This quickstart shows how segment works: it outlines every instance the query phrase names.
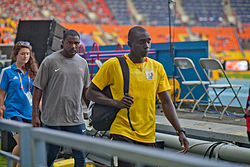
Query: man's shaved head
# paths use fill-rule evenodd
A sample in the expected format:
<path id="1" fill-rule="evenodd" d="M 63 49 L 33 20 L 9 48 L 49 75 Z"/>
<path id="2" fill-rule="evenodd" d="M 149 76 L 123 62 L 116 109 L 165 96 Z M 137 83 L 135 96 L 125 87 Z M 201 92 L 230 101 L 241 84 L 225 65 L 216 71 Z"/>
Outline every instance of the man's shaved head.
<path id="1" fill-rule="evenodd" d="M 128 39 L 129 41 L 133 41 L 135 37 L 138 32 L 147 32 L 144 28 L 139 26 L 136 26 L 132 28 L 129 30 L 128 37 Z"/>

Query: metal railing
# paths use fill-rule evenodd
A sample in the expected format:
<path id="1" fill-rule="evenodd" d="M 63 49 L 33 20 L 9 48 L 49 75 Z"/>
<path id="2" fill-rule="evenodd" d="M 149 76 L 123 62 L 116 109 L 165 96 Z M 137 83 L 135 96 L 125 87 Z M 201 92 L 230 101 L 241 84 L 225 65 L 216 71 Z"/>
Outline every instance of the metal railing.
<path id="1" fill-rule="evenodd" d="M 228 167 L 245 166 L 243 165 L 237 164 L 221 161 L 217 161 L 205 159 L 189 155 L 184 155 L 179 153 L 175 153 L 158 149 L 153 149 L 148 147 L 133 145 L 126 143 L 122 143 L 114 141 L 111 141 L 95 137 L 87 136 L 43 128 L 34 128 L 29 124 L 22 123 L 10 120 L 0 119 L 0 130 L 13 131 L 17 131 L 20 135 L 20 151 L 21 159 L 14 157 L 3 151 L 0 152 L 0 155 L 6 157 L 9 161 L 8 166 L 11 166 L 11 161 L 16 160 L 20 162 L 22 167 L 46 167 L 46 149 L 45 144 L 46 142 L 58 145 L 68 146 L 80 150 L 84 150 L 93 153 L 104 154 L 108 154 L 112 156 L 117 156 L 122 159 L 132 162 L 135 162 L 137 167 L 141 167 L 144 165 L 171 166 L 172 167 L 180 166 L 191 167 Z"/>

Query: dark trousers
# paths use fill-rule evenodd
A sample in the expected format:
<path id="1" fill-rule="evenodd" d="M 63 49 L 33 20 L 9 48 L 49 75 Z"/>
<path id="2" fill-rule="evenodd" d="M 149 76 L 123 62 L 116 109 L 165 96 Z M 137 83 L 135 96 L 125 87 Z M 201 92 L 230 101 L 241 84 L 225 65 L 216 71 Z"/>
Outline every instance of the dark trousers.
<path id="1" fill-rule="evenodd" d="M 26 123 L 30 123 L 30 125 L 32 121 L 30 120 L 28 120 L 18 116 L 14 116 L 14 117 L 9 118 L 12 120 L 13 120 Z"/>
<path id="2" fill-rule="evenodd" d="M 45 125 L 46 128 L 57 130 L 60 130 L 74 133 L 81 134 L 85 135 L 86 134 L 85 125 L 83 124 L 79 124 L 81 125 L 69 126 L 49 126 Z M 51 144 L 48 144 L 46 145 L 47 149 L 47 163 L 48 167 L 52 167 L 53 165 L 54 160 L 57 158 L 57 155 L 60 149 L 60 146 Z M 75 161 L 74 166 L 75 167 L 85 167 L 85 153 L 84 151 L 80 151 L 78 150 L 72 149 L 73 157 Z"/>
<path id="3" fill-rule="evenodd" d="M 111 134 L 111 139 L 117 141 L 125 142 L 133 144 L 143 145 L 144 146 L 148 146 L 154 148 L 156 148 L 156 144 L 154 143 L 144 143 L 132 140 L 132 139 L 126 137 L 121 135 Z M 119 159 L 119 156 L 118 158 L 118 166 L 121 167 L 135 167 L 135 163 L 127 162 Z M 150 166 L 146 166 L 144 167 L 148 167 Z"/>

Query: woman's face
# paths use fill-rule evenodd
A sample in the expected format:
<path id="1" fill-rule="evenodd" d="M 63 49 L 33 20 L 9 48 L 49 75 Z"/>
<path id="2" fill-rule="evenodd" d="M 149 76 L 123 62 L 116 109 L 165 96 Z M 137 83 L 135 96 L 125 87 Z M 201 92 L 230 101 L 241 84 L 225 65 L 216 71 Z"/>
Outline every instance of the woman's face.
<path id="1" fill-rule="evenodd" d="M 21 48 L 18 53 L 16 57 L 16 62 L 19 64 L 25 64 L 29 61 L 30 57 L 30 53 L 31 54 L 29 49 L 27 48 Z"/>

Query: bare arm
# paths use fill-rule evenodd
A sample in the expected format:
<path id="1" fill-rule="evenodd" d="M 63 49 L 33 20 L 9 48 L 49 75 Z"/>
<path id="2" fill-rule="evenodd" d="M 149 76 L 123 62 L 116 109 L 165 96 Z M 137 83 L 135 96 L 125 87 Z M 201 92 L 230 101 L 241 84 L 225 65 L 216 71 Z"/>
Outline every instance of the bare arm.
<path id="1" fill-rule="evenodd" d="M 40 127 L 41 122 L 40 121 L 38 113 L 38 110 L 39 106 L 43 91 L 40 89 L 34 86 L 33 93 L 32 104 L 33 102 L 32 107 L 32 125 L 35 127 Z"/>
<path id="2" fill-rule="evenodd" d="M 95 84 L 91 82 L 91 83 L 87 91 L 86 98 L 87 96 L 87 99 L 91 100 L 97 103 L 102 104 L 113 106 L 119 108 L 130 108 L 133 102 L 133 97 L 129 96 L 124 96 L 120 101 L 112 99 L 104 95 L 101 91 Z"/>
<path id="3" fill-rule="evenodd" d="M 6 92 L 2 89 L 0 87 L 0 118 L 3 118 L 3 114 L 5 109 L 4 103 L 5 95 L 6 97 Z"/>
<path id="4" fill-rule="evenodd" d="M 84 88 L 82 94 L 82 98 L 83 100 L 87 106 L 88 107 L 90 102 L 86 97 L 87 88 Z"/>
<path id="5" fill-rule="evenodd" d="M 175 129 L 176 131 L 180 132 L 179 135 L 179 140 L 181 144 L 181 146 L 184 146 L 184 150 L 181 152 L 186 153 L 188 151 L 189 143 L 184 133 L 180 131 L 181 126 L 178 119 L 175 109 L 175 108 L 169 95 L 169 92 L 167 91 L 165 91 L 158 94 L 162 104 L 162 109 L 163 107 L 164 114 L 169 121 Z"/>

